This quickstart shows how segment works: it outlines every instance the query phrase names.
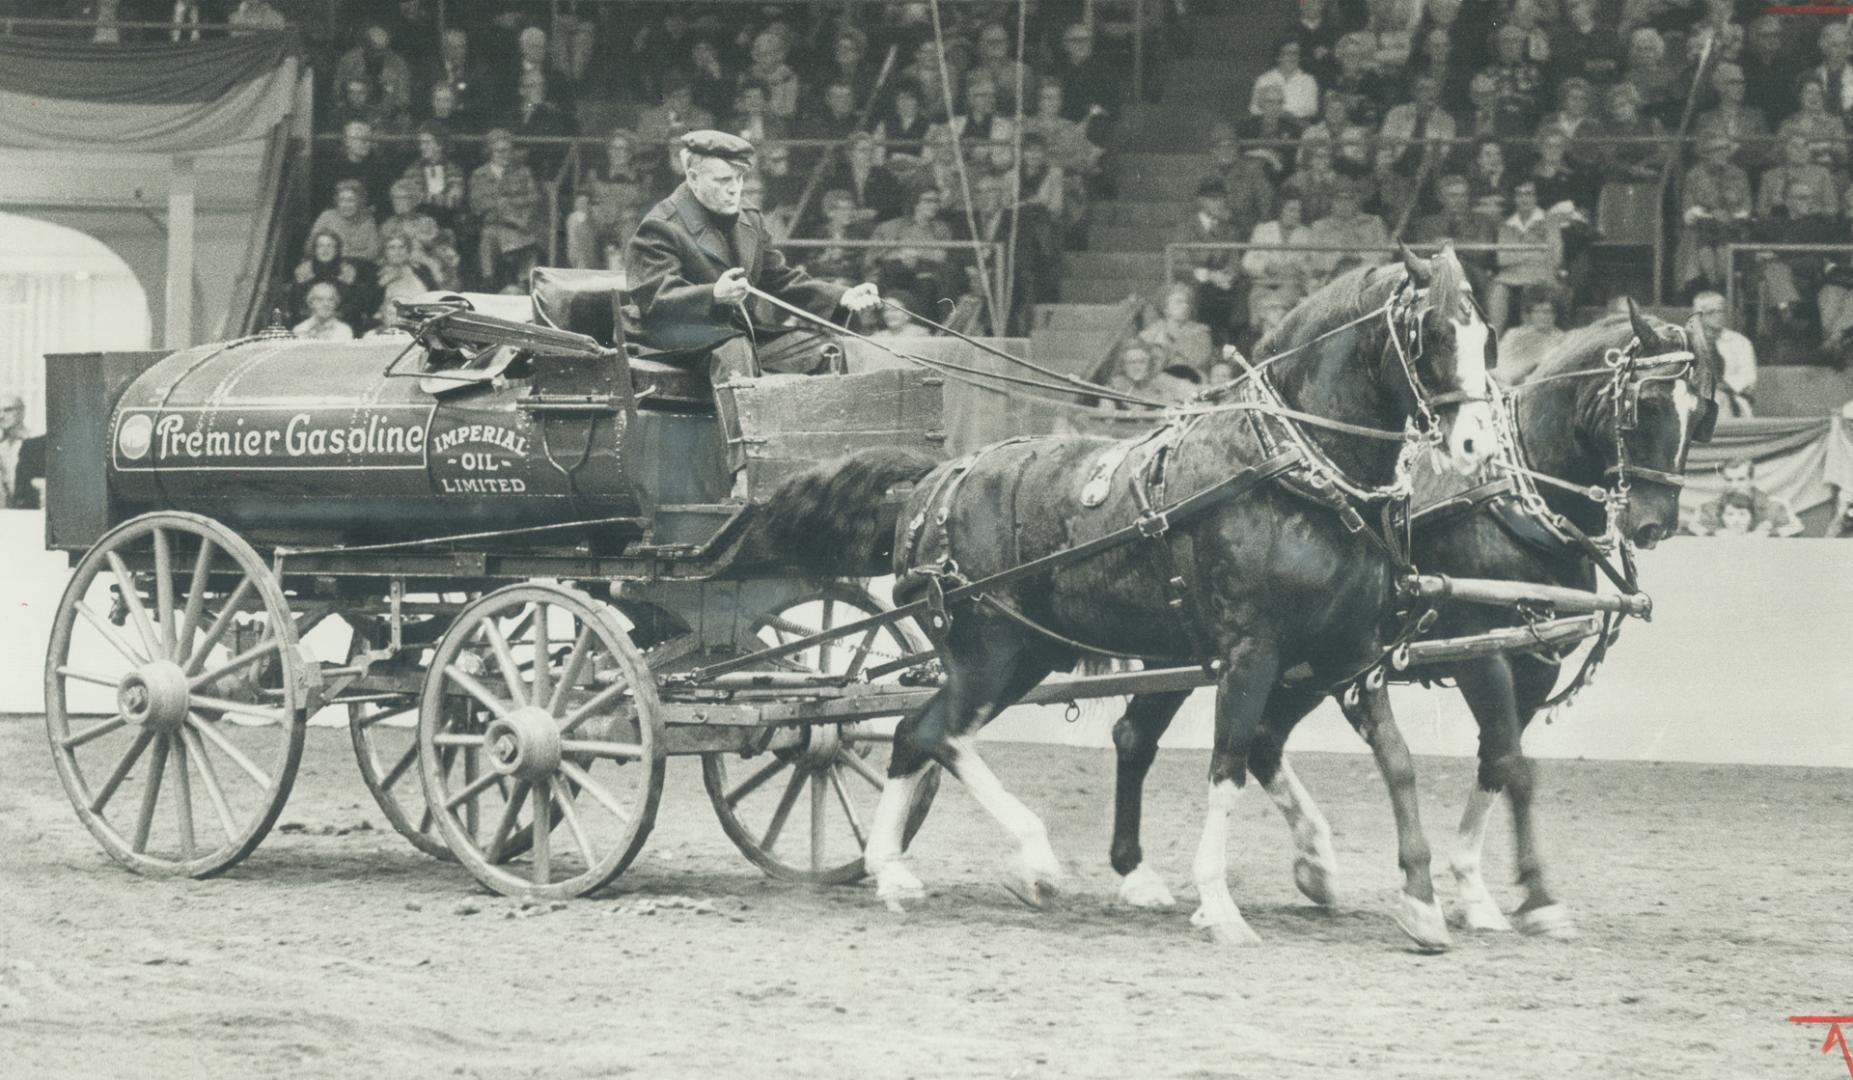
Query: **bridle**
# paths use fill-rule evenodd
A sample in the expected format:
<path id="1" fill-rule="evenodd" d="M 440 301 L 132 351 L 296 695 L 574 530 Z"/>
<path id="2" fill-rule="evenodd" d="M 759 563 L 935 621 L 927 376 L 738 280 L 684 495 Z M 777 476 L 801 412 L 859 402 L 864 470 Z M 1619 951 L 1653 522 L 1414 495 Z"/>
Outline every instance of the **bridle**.
<path id="1" fill-rule="evenodd" d="M 1470 394 L 1464 390 L 1454 390 L 1438 394 L 1430 392 L 1421 379 L 1415 366 L 1425 354 L 1423 324 L 1426 316 L 1439 310 L 1431 303 L 1427 303 L 1429 289 L 1406 281 L 1382 308 L 1386 321 L 1386 355 L 1393 352 L 1416 402 L 1417 430 L 1430 445 L 1439 445 L 1442 435 L 1436 409 L 1473 402 L 1487 402 L 1489 397 Z M 1470 292 L 1460 297 L 1486 325 L 1491 326 Z"/>

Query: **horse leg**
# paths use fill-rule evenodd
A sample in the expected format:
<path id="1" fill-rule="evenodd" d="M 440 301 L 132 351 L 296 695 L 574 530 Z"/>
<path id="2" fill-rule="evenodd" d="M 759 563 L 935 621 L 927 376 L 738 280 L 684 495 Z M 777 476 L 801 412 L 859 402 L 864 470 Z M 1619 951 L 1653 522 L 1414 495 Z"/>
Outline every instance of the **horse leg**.
<path id="1" fill-rule="evenodd" d="M 1494 794 L 1505 790 L 1512 806 L 1519 881 L 1527 897 L 1515 915 L 1518 928 L 1527 933 L 1564 937 L 1573 935 L 1567 912 L 1553 901 L 1544 887 L 1531 812 L 1531 800 L 1535 784 L 1534 768 L 1520 748 L 1521 725 L 1513 663 L 1502 655 L 1458 666 L 1456 675 L 1459 688 L 1481 724 L 1481 740 L 1477 784 L 1463 821 L 1460 848 L 1455 856 L 1457 882 L 1465 869 L 1470 874 L 1463 884 L 1463 900 L 1470 904 L 1484 897 L 1483 907 L 1497 908 L 1479 875 L 1479 855 Z M 1477 885 L 1478 897 L 1465 890 Z"/>
<path id="2" fill-rule="evenodd" d="M 1158 743 L 1190 691 L 1171 692 L 1135 695 L 1112 730 L 1117 759 L 1114 830 L 1110 850 L 1110 864 L 1122 877 L 1118 898 L 1127 905 L 1142 908 L 1171 908 L 1176 902 L 1160 875 L 1145 865 L 1140 840 L 1143 787 L 1158 747 Z"/>
<path id="3" fill-rule="evenodd" d="M 1431 852 L 1420 822 L 1413 761 L 1390 709 L 1386 687 L 1363 690 L 1358 705 L 1344 708 L 1347 719 L 1369 744 L 1389 792 L 1398 835 L 1398 861 L 1406 879 L 1394 917 L 1399 928 L 1421 949 L 1438 951 L 1451 947 L 1451 937 L 1435 897 L 1431 875 Z"/>
<path id="4" fill-rule="evenodd" d="M 1556 683 L 1558 665 L 1526 661 L 1512 665 L 1519 720 L 1519 739 L 1514 742 L 1514 757 L 1523 767 L 1522 783 L 1515 779 L 1507 789 L 1512 808 L 1517 859 L 1526 894 L 1515 914 L 1520 929 L 1527 933 L 1559 939 L 1574 938 L 1576 932 L 1571 914 L 1547 889 L 1532 810 L 1535 791 L 1535 767 L 1523 751 L 1521 737 Z"/>
<path id="5" fill-rule="evenodd" d="M 888 776 L 881 794 L 864 852 L 864 868 L 876 878 L 878 897 L 894 912 L 902 912 L 904 902 L 924 898 L 924 884 L 903 864 L 906 820 L 917 790 L 933 760 L 918 732 L 923 726 L 931 730 L 943 730 L 947 691 L 942 688 L 916 713 L 903 719 L 897 726 L 892 745 Z"/>
<path id="6" fill-rule="evenodd" d="M 1193 863 L 1193 878 L 1199 894 L 1199 906 L 1192 918 L 1192 925 L 1209 930 L 1213 940 L 1222 945 L 1257 944 L 1260 940 L 1243 918 L 1229 890 L 1227 879 L 1227 852 L 1229 818 L 1245 786 L 1248 753 L 1280 666 L 1274 647 L 1248 641 L 1232 649 L 1218 685 L 1214 744 L 1209 775 L 1207 807 L 1203 829 Z"/>
<path id="7" fill-rule="evenodd" d="M 1319 703 L 1324 694 L 1302 690 L 1276 690 L 1268 702 L 1260 730 L 1249 754 L 1249 771 L 1258 778 L 1287 822 L 1297 851 L 1293 872 L 1296 885 L 1308 899 L 1321 906 L 1335 905 L 1337 866 L 1330 825 L 1283 756 L 1285 742 L 1296 724 Z"/>

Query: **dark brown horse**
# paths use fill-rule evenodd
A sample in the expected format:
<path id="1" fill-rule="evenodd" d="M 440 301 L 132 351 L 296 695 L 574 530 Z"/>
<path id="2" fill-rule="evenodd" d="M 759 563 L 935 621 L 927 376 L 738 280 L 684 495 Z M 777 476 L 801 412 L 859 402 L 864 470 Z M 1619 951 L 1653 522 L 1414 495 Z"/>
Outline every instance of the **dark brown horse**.
<path id="1" fill-rule="evenodd" d="M 1711 398 L 1720 361 L 1696 317 L 1685 329 L 1652 317 L 1614 316 L 1572 333 L 1528 382 L 1507 398 L 1511 436 L 1501 456 L 1546 478 L 1543 484 L 1523 476 L 1474 487 L 1416 517 L 1414 559 L 1425 572 L 1532 582 L 1592 590 L 1598 566 L 1578 537 L 1616 536 L 1649 548 L 1677 527 L 1679 490 L 1690 444 L 1708 440 L 1717 409 Z M 1547 652 L 1492 656 L 1413 670 L 1410 677 L 1455 679 L 1480 725 L 1480 767 L 1451 863 L 1459 891 L 1458 921 L 1470 929 L 1511 928 L 1480 876 L 1481 852 L 1488 815 L 1497 792 L 1509 793 L 1514 818 L 1518 873 L 1525 895 L 1514 916 L 1527 933 L 1571 934 L 1570 918 L 1545 887 L 1531 811 L 1535 775 L 1519 739 L 1558 681 L 1561 658 Z M 1112 863 L 1127 879 L 1122 894 L 1135 903 L 1168 904 L 1162 884 L 1139 860 L 1138 823 L 1143 781 L 1157 744 L 1183 695 L 1136 697 L 1114 731 L 1120 764 Z M 1329 828 L 1302 792 L 1293 805 L 1283 801 L 1301 850 L 1295 875 L 1310 897 L 1328 902 L 1332 895 Z M 1465 636 L 1522 623 L 1512 611 L 1464 604 L 1444 609 L 1429 633 L 1435 637 Z M 1348 719 L 1374 746 L 1385 736 L 1377 729 L 1388 714 L 1386 688 L 1368 680 L 1356 702 L 1340 702 Z M 1426 851 L 1403 850 L 1405 869 L 1426 868 Z M 1583 493 L 1604 490 L 1600 503 Z"/>
<path id="2" fill-rule="evenodd" d="M 958 777 L 1018 846 L 1005 884 L 1024 901 L 1038 906 L 1064 877 L 1039 818 L 1007 790 L 976 752 L 976 731 L 1046 677 L 1096 650 L 1138 655 L 1162 663 L 1205 662 L 1218 672 L 1218 707 L 1205 822 L 1193 872 L 1202 903 L 1192 921 L 1225 942 L 1255 941 L 1229 892 L 1225 870 L 1230 815 L 1251 774 L 1278 799 L 1292 804 L 1299 788 L 1280 760 L 1285 737 L 1321 694 L 1381 660 L 1397 629 L 1399 552 L 1379 524 L 1394 484 L 1406 422 L 1433 433 L 1458 471 L 1477 469 L 1497 439 L 1487 389 L 1494 341 L 1451 250 L 1436 257 L 1346 273 L 1299 306 L 1257 351 L 1276 395 L 1258 404 L 1221 398 L 1145 441 L 1053 436 L 1011 440 L 924 472 L 891 454 L 824 465 L 772 497 L 757 526 L 769 536 L 855 560 L 866 556 L 867 522 L 885 485 L 916 480 L 893 541 L 897 600 L 908 601 L 1063 551 L 1145 518 L 1155 539 L 1125 544 L 988 591 L 983 601 L 951 609 L 949 624 L 930 629 L 946 672 L 943 689 L 896 730 L 890 773 L 864 855 L 883 899 L 895 907 L 923 892 L 904 862 L 902 825 L 916 785 L 934 761 Z M 1446 932 L 1426 876 L 1412 882 L 1398 922 L 1425 944 Z M 1216 488 L 1233 495 L 1204 511 L 1170 522 L 1149 512 Z M 1283 671 L 1304 670 L 1305 690 L 1276 692 Z M 860 473 L 859 493 L 840 480 Z M 1408 779 L 1386 769 L 1393 786 Z"/>

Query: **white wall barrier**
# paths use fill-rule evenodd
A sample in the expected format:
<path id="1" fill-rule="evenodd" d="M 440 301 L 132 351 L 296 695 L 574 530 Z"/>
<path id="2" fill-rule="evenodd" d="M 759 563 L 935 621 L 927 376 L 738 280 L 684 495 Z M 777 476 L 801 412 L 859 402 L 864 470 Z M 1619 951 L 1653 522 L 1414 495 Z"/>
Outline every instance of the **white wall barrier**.
<path id="1" fill-rule="evenodd" d="M 1853 767 L 1853 544 L 1828 540 L 1680 539 L 1641 555 L 1641 576 L 1657 607 L 1653 623 L 1631 622 L 1593 685 L 1556 724 L 1535 726 L 1525 745 L 1536 756 Z M 43 657 L 54 611 L 68 573 L 64 556 L 43 551 L 43 521 L 37 512 L 0 511 L 0 646 L 11 660 L 0 669 L 0 713 L 38 713 L 42 708 Z M 1478 739 L 1475 724 L 1456 690 L 1398 686 L 1391 695 L 1408 742 L 1417 754 L 1472 755 Z M 1059 705 L 1009 710 L 987 730 L 990 738 L 1107 747 L 1123 699 L 1105 699 L 1084 705 L 1073 724 Z M 1297 730 L 1289 749 L 1363 752 L 1362 743 L 1328 702 Z M 1212 727 L 1212 694 L 1203 690 L 1189 700 L 1164 741 L 1167 746 L 1207 748 Z M 317 633 L 309 644 L 326 659 L 345 644 Z"/>

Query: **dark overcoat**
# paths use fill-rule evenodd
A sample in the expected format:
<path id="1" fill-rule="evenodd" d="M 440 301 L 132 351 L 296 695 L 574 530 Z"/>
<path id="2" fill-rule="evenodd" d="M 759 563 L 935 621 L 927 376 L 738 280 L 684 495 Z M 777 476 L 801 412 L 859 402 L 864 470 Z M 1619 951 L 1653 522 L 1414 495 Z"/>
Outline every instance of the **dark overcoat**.
<path id="1" fill-rule="evenodd" d="M 750 284 L 789 303 L 830 319 L 835 314 L 845 287 L 813 278 L 801 268 L 792 266 L 774 249 L 760 209 L 745 205 L 726 231 L 719 218 L 701 205 L 685 183 L 648 212 L 627 245 L 625 256 L 629 295 L 641 314 L 636 334 L 643 345 L 662 350 L 706 349 L 748 331 L 740 307 L 714 303 L 712 288 L 726 270 L 737 266 L 745 269 Z"/>

